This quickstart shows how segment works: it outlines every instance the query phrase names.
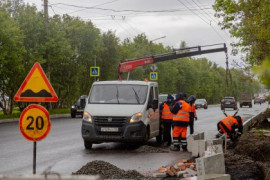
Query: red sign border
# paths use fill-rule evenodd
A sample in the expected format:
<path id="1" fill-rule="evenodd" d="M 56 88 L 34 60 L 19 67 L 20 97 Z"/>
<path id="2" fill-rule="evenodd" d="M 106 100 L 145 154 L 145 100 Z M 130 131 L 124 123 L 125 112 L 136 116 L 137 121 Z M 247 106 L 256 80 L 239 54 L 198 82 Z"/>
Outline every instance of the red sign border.
<path id="1" fill-rule="evenodd" d="M 23 111 L 20 117 L 19 122 L 19 128 L 22 134 L 27 140 L 32 141 L 39 141 L 43 139 L 47 136 L 50 131 L 51 127 L 50 119 L 49 118 L 49 114 L 47 110 L 43 106 L 35 104 L 30 104 L 32 105 L 27 106 Z M 35 138 L 30 137 L 23 131 L 22 126 L 22 120 L 25 114 L 28 110 L 32 109 L 35 108 L 39 109 L 44 112 L 48 120 L 48 127 L 45 133 L 41 137 L 34 139 Z"/>
<path id="2" fill-rule="evenodd" d="M 47 78 L 41 66 L 37 61 L 33 66 L 32 68 L 26 77 L 19 89 L 14 97 L 14 101 L 18 101 L 33 102 L 56 102 L 58 101 L 58 97 L 55 92 L 53 88 Z M 47 86 L 52 94 L 52 97 L 20 97 L 22 91 L 28 82 L 35 70 L 36 69 L 38 69 L 41 74 L 41 75 Z"/>

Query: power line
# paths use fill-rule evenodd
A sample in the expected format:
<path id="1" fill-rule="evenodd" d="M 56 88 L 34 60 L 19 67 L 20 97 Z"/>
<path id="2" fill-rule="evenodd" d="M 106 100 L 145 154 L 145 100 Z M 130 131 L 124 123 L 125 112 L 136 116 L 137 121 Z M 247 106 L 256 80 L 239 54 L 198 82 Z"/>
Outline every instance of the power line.
<path id="1" fill-rule="evenodd" d="M 60 5 L 73 7 L 77 8 L 88 9 L 95 9 L 108 11 L 119 12 L 139 12 L 156 13 L 171 12 L 186 11 L 185 9 L 175 9 L 159 10 L 135 10 L 127 9 L 119 10 L 107 8 L 100 8 L 92 6 L 93 7 L 88 7 L 75 5 L 62 3 L 58 3 L 54 4 L 50 4 L 54 6 Z M 194 10 L 201 10 L 196 8 L 197 9 L 191 9 Z M 206 9 L 212 9 L 210 8 L 203 8 Z"/>
<path id="2" fill-rule="evenodd" d="M 203 19 L 200 15 L 196 13 L 191 9 L 179 0 L 177 0 L 178 2 L 184 6 L 194 14 L 197 16 L 203 21 L 207 24 L 210 25 L 210 26 L 215 32 L 222 40 L 226 41 L 213 27 L 209 24 L 208 23 L 208 22 Z"/>

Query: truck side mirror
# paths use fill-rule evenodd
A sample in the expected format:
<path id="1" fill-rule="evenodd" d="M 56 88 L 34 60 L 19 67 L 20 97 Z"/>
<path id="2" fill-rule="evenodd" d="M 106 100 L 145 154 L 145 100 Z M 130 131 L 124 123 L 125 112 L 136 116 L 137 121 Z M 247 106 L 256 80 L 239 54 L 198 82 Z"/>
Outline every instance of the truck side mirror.
<path id="1" fill-rule="evenodd" d="M 83 108 L 85 108 L 86 102 L 87 101 L 83 98 L 84 99 L 80 99 L 80 106 Z"/>
<path id="2" fill-rule="evenodd" d="M 153 109 L 157 109 L 159 104 L 159 101 L 157 99 L 153 99 L 153 106 L 152 104 Z"/>

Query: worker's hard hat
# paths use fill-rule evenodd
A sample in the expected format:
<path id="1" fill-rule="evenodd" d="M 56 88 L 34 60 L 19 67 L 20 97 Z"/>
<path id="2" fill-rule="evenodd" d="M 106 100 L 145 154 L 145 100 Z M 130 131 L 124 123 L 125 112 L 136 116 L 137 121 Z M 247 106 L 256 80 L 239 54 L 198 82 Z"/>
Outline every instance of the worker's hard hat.
<path id="1" fill-rule="evenodd" d="M 194 95 L 190 95 L 187 100 L 187 102 L 191 102 L 196 100 L 196 97 Z"/>
<path id="2" fill-rule="evenodd" d="M 174 100 L 174 97 L 170 94 L 168 94 L 167 99 L 168 100 Z"/>

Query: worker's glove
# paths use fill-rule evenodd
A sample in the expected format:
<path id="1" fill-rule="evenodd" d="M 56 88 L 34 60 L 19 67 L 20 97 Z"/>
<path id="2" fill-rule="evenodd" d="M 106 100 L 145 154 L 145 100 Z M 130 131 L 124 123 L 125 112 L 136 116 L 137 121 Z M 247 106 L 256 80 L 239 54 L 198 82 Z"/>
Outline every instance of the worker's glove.
<path id="1" fill-rule="evenodd" d="M 195 116 L 195 120 L 198 120 L 197 116 L 196 118 Z"/>
<path id="2" fill-rule="evenodd" d="M 242 134 L 243 133 L 237 132 L 237 136 L 239 136 L 239 138 Z"/>

